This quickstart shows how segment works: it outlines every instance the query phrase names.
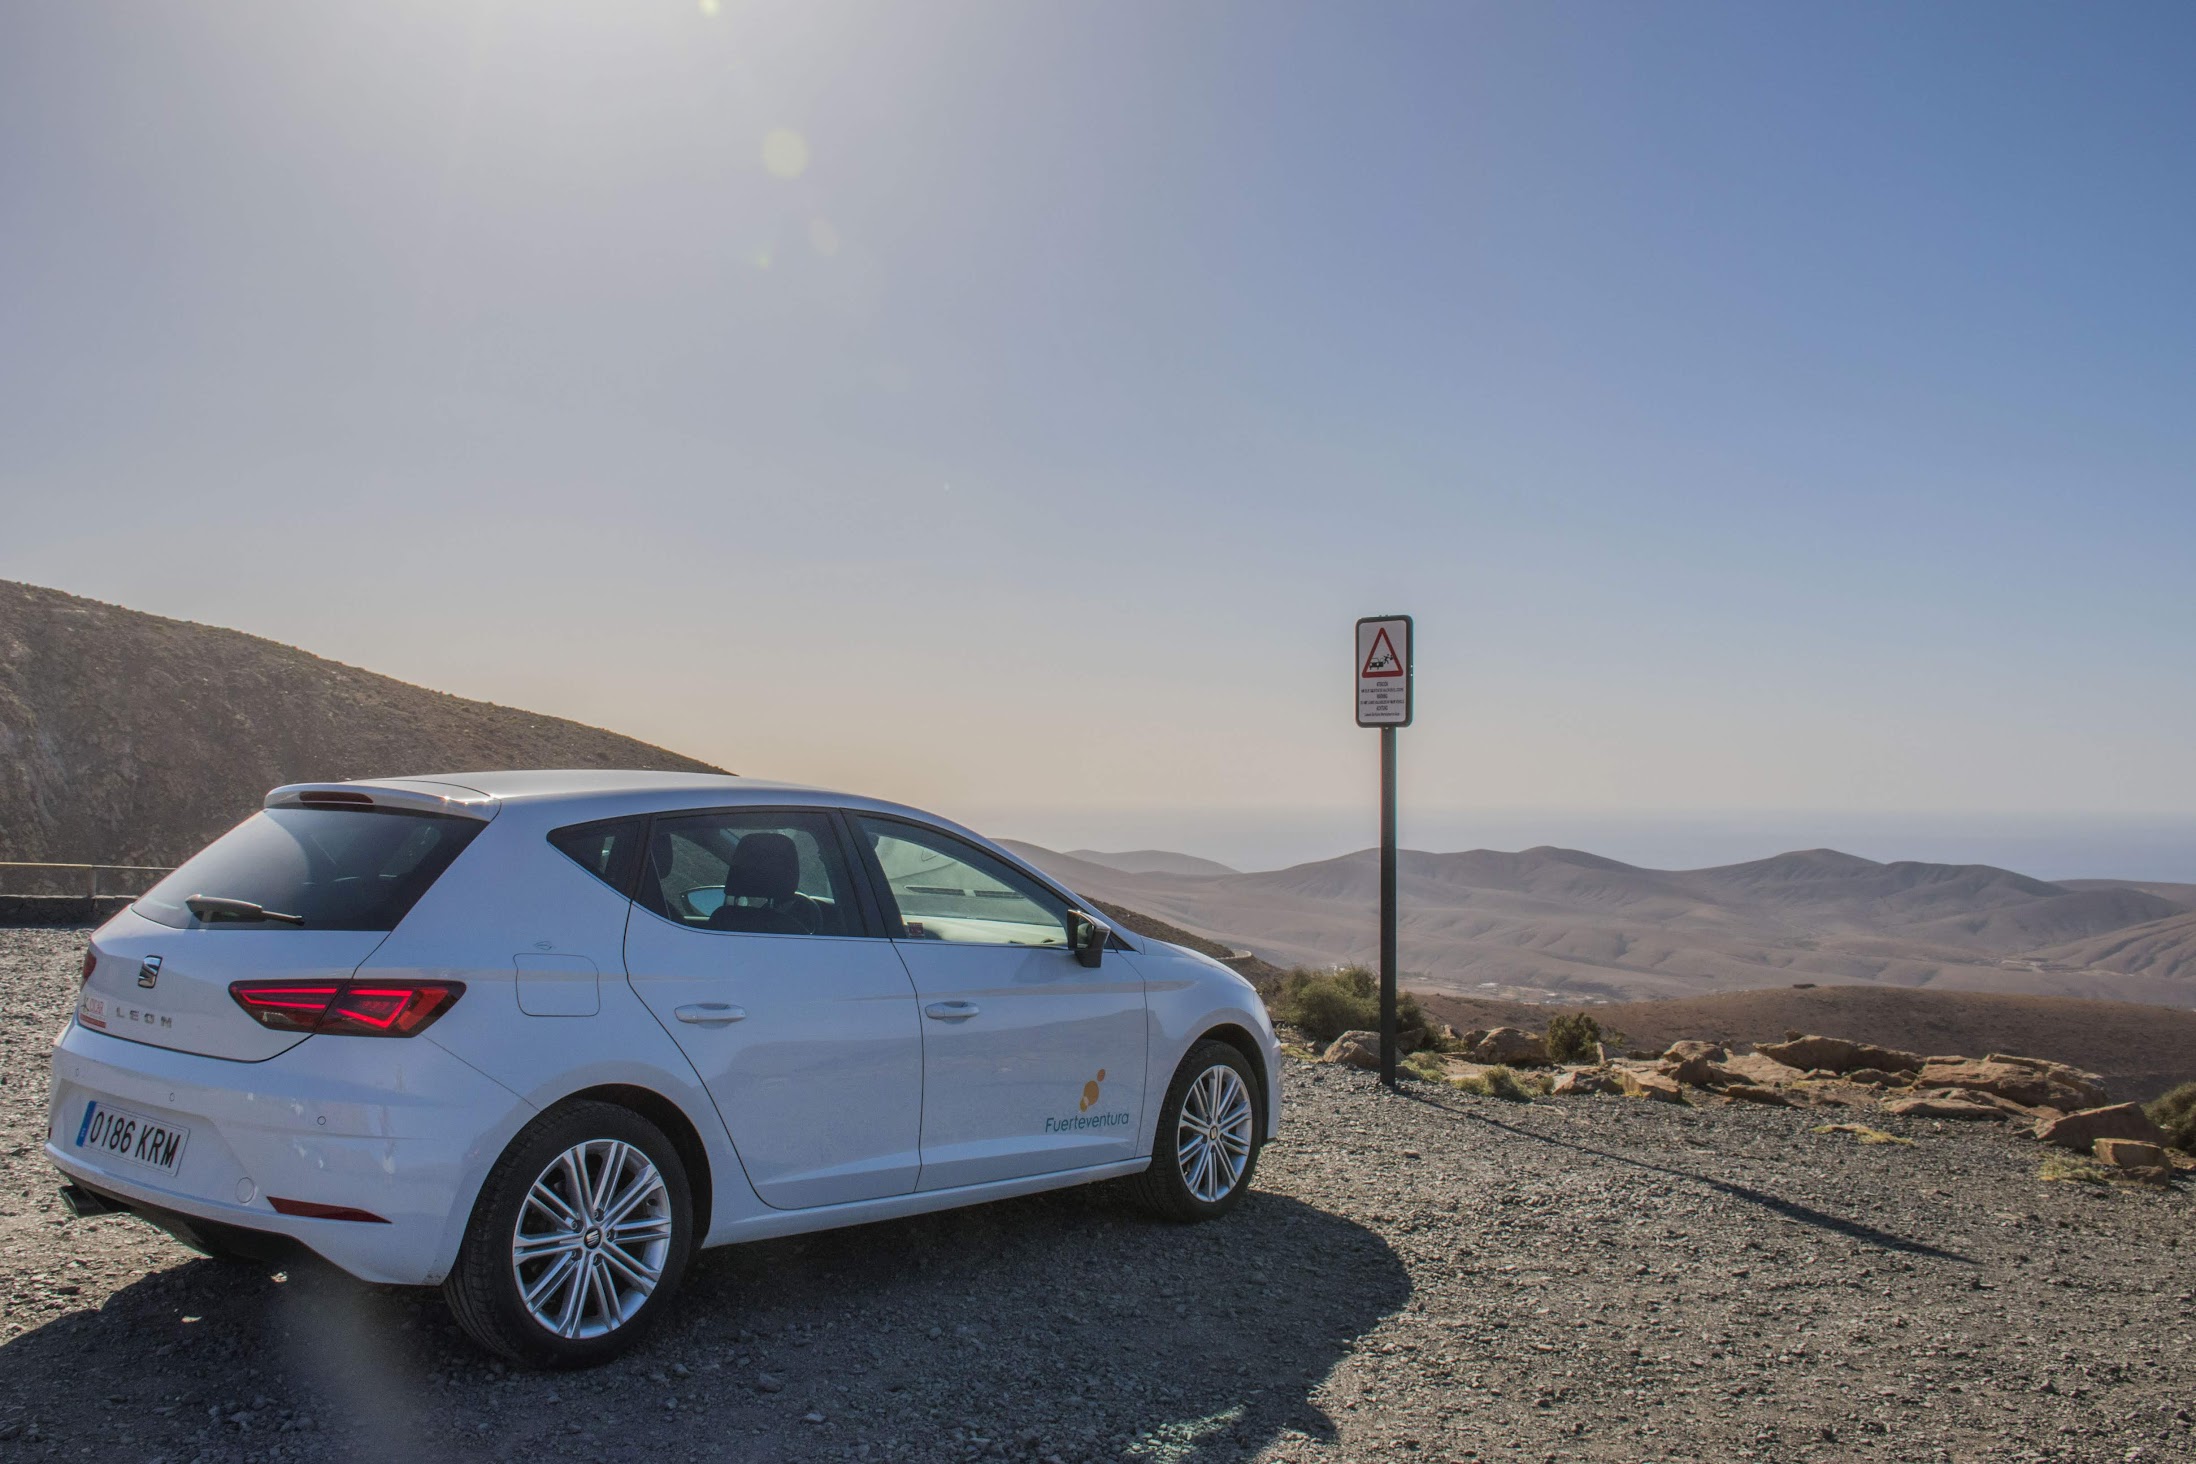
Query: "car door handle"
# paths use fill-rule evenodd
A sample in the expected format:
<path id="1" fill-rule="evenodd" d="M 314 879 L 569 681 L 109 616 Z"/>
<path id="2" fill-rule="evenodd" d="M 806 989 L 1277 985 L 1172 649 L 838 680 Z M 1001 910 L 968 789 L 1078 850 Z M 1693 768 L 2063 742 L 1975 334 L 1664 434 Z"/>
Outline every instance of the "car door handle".
<path id="1" fill-rule="evenodd" d="M 966 1001 L 933 1002 L 925 1007 L 925 1015 L 932 1019 L 944 1021 L 962 1021 L 978 1015 L 980 1009 L 975 1003 Z"/>
<path id="2" fill-rule="evenodd" d="M 746 1016 L 744 1009 L 724 1003 L 711 1002 L 683 1005 L 675 1009 L 675 1015 L 681 1022 L 707 1026 L 720 1026 L 743 1020 Z"/>

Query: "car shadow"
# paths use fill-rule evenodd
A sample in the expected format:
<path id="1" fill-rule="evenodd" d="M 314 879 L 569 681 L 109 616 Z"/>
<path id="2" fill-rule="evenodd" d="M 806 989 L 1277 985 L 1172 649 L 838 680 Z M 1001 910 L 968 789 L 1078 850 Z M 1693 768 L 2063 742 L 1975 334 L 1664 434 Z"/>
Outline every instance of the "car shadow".
<path id="1" fill-rule="evenodd" d="M 1403 1262 L 1375 1232 L 1290 1197 L 1259 1192 L 1223 1221 L 1188 1228 L 1154 1222 L 1104 1186 L 703 1253 L 666 1321 L 630 1355 L 587 1373 L 508 1372 L 463 1340 L 435 1293 L 365 1286 L 314 1264 L 277 1274 L 192 1258 L 122 1288 L 96 1310 L 70 1311 L 0 1344 L 0 1431 L 72 1454 L 85 1446 L 142 1457 L 283 1457 L 359 1459 L 973 1459 L 1127 1459 L 1179 1464 L 1245 1459 L 1284 1437 L 1333 1438 L 1321 1386 L 1356 1341 L 1405 1304 L 1412 1290 Z"/>

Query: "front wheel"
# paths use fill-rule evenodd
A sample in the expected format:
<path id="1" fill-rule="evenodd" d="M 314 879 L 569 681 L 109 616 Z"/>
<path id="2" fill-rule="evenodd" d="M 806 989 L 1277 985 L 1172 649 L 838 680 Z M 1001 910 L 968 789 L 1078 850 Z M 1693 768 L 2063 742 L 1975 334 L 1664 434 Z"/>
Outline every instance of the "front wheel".
<path id="1" fill-rule="evenodd" d="M 1235 1208 L 1249 1188 L 1257 1161 L 1259 1130 L 1255 1073 L 1237 1048 L 1215 1039 L 1196 1043 L 1176 1073 L 1161 1110 L 1150 1168 L 1131 1182 L 1141 1201 L 1161 1217 L 1187 1223 L 1215 1218 Z"/>
<path id="2" fill-rule="evenodd" d="M 574 1103 L 541 1117 L 513 1142 L 485 1182 L 444 1294 L 456 1321 L 483 1348 L 526 1365 L 573 1368 L 602 1362 L 626 1350 L 667 1306 L 683 1275 L 693 1245 L 691 1196 L 685 1172 L 672 1145 L 652 1123 L 623 1107 L 592 1101 Z"/>

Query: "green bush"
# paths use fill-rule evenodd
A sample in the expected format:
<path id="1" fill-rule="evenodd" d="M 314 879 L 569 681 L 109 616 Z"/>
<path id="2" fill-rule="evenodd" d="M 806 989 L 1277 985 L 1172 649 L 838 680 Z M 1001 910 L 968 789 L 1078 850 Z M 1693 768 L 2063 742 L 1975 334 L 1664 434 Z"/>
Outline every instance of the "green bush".
<path id="1" fill-rule="evenodd" d="M 2196 1082 L 2179 1086 L 2147 1106 L 2148 1115 L 2167 1132 L 2170 1146 L 2187 1153 L 2196 1154 Z"/>
<path id="2" fill-rule="evenodd" d="M 1274 1021 L 1299 1027 L 1317 1043 L 1330 1043 L 1347 1030 L 1379 1031 L 1379 988 L 1377 974 L 1362 966 L 1345 966 L 1323 970 L 1299 967 L 1283 973 L 1275 993 L 1269 1000 L 1269 1012 Z M 1415 996 L 1399 992 L 1397 1006 L 1398 1032 L 1431 1032 L 1430 1025 Z"/>
<path id="3" fill-rule="evenodd" d="M 1598 1046 L 1603 1039 L 1603 1033 L 1597 1021 L 1587 1013 L 1557 1015 L 1548 1023 L 1545 1042 L 1550 1061 L 1560 1064 L 1595 1061 L 1598 1055 Z"/>

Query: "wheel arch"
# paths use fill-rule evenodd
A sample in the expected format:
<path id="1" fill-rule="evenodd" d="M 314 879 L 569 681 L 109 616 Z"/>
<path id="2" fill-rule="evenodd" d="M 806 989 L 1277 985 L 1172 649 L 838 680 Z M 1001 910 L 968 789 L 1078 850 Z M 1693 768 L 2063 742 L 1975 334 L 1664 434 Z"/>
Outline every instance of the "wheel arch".
<path id="1" fill-rule="evenodd" d="M 631 1084 L 604 1084 L 567 1094 L 544 1112 L 550 1112 L 577 1101 L 600 1101 L 629 1109 L 656 1126 L 672 1144 L 687 1170 L 696 1247 L 710 1232 L 714 1194 L 711 1167 L 707 1150 L 697 1127 L 676 1102 L 655 1090 Z"/>
<path id="2" fill-rule="evenodd" d="M 1268 1089 L 1270 1079 L 1262 1047 L 1250 1030 L 1231 1022 L 1224 1022 L 1202 1031 L 1191 1045 L 1193 1050 L 1197 1042 L 1210 1040 L 1225 1043 L 1239 1052 L 1254 1076 L 1254 1090 L 1258 1106 L 1258 1120 L 1254 1127 L 1260 1142 L 1264 1142 L 1267 1134 L 1272 1097 Z"/>

